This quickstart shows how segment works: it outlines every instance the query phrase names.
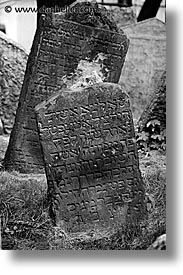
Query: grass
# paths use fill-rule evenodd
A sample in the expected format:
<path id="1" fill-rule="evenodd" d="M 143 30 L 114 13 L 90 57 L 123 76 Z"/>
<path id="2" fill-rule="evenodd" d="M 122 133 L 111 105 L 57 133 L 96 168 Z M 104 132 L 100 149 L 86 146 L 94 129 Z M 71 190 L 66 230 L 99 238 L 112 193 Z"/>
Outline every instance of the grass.
<path id="1" fill-rule="evenodd" d="M 59 227 L 54 227 L 48 214 L 48 206 L 46 198 L 47 188 L 45 175 L 25 175 L 14 172 L 9 173 L 5 171 L 0 170 L 0 186 L 1 194 L 0 201 L 1 227 L 2 249 L 21 250 L 47 250 L 64 249 L 81 250 L 85 249 L 90 250 L 138 250 L 147 249 L 154 242 L 157 237 L 166 232 L 166 177 L 165 173 L 166 169 L 165 160 L 165 156 L 155 150 L 147 155 L 139 154 L 140 160 L 140 167 L 145 185 L 146 191 L 146 200 L 148 212 L 147 218 L 136 228 L 122 227 L 112 235 L 104 234 L 98 231 L 94 231 L 86 233 L 77 233 L 68 235 Z M 3 139 L 4 143 L 0 152 L 0 159 L 2 161 L 7 144 L 7 140 Z"/>

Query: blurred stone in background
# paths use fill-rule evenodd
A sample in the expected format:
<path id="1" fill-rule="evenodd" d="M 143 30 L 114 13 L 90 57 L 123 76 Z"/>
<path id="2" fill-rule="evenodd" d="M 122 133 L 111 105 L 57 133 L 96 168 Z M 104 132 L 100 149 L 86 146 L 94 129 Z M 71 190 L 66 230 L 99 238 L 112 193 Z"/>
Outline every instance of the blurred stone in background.
<path id="1" fill-rule="evenodd" d="M 138 123 L 139 127 L 139 131 L 141 131 L 146 130 L 146 126 L 148 122 L 156 119 L 157 120 L 161 123 L 160 125 L 162 130 L 166 129 L 166 72 L 165 70 L 161 76 L 159 76 L 159 81 L 157 81 L 155 90 L 153 94 L 150 98 L 148 103 L 140 118 Z"/>
<path id="2" fill-rule="evenodd" d="M 0 134 L 10 134 L 14 121 L 18 104 L 18 101 L 24 77 L 24 74 L 28 57 L 28 53 L 20 46 L 14 42 L 9 39 L 3 32 L 0 32 Z"/>
<path id="3" fill-rule="evenodd" d="M 163 22 L 156 18 L 151 18 L 138 23 L 130 25 L 124 27 L 123 30 L 126 33 L 130 40 L 130 44 L 120 81 L 120 83 L 129 95 L 132 103 L 132 109 L 134 117 L 138 119 L 145 107 L 148 102 L 149 96 L 154 92 L 159 75 L 161 75 L 165 69 L 166 65 L 166 26 Z"/>
<path id="4" fill-rule="evenodd" d="M 135 11 L 133 7 L 126 7 L 128 8 L 120 7 L 115 7 L 110 9 L 111 13 L 118 27 L 119 28 L 120 28 L 127 25 L 132 24 L 137 22 Z"/>

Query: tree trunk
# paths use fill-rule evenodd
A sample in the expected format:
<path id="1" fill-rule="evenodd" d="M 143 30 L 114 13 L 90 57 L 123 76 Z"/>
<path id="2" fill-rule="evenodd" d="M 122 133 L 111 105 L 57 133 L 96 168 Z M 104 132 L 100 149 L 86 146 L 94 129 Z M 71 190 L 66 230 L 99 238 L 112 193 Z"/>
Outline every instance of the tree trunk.
<path id="1" fill-rule="evenodd" d="M 141 10 L 137 19 L 138 23 L 140 21 L 142 21 L 146 19 L 155 17 L 157 13 L 160 6 L 162 0 L 145 0 L 144 4 L 143 5 Z"/>

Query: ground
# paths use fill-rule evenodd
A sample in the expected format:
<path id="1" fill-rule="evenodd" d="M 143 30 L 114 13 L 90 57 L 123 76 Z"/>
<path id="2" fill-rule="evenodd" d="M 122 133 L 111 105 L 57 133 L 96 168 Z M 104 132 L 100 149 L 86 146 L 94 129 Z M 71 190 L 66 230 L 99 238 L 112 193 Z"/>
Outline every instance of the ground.
<path id="1" fill-rule="evenodd" d="M 61 228 L 53 226 L 48 214 L 48 207 L 46 197 L 47 190 L 46 177 L 43 175 L 28 175 L 20 174 L 15 171 L 10 173 L 0 168 L 0 185 L 1 194 L 0 201 L 2 249 L 21 250 L 44 250 L 67 249 L 80 250 L 84 249 L 93 250 L 137 250 L 148 249 L 151 244 L 161 235 L 166 233 L 166 156 L 161 152 L 154 150 L 146 154 L 139 151 L 140 167 L 146 191 L 146 201 L 148 214 L 145 220 L 140 224 L 138 228 L 129 228 L 125 227 L 121 228 L 111 236 L 105 235 L 101 235 L 100 232 L 94 231 L 84 234 L 85 233 L 68 235 Z M 0 167 L 8 144 L 8 136 L 0 136 Z"/>

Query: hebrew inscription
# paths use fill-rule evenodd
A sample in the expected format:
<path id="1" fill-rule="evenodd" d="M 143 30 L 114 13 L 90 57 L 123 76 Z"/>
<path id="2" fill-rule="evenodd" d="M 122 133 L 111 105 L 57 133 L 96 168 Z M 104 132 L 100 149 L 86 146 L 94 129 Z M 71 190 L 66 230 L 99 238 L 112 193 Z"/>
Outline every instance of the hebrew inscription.
<path id="1" fill-rule="evenodd" d="M 63 87 L 63 77 L 73 73 L 81 60 L 93 61 L 101 52 L 105 57 L 102 67 L 102 71 L 104 75 L 104 81 L 118 82 L 127 51 L 129 42 L 125 34 L 120 34 L 106 30 L 85 26 L 72 22 L 64 20 L 62 14 L 50 14 L 42 18 L 36 33 L 30 55 L 28 61 L 24 80 L 17 110 L 15 123 L 11 134 L 10 141 L 6 154 L 4 164 L 6 169 L 14 169 L 24 173 L 37 172 L 43 172 L 43 159 L 38 136 L 34 111 L 34 107 L 41 102 Z"/>
<path id="2" fill-rule="evenodd" d="M 41 144 L 43 149 L 47 175 L 52 216 L 56 224 L 60 224 L 70 231 L 85 230 L 96 224 L 100 226 L 112 226 L 122 224 L 129 222 L 135 223 L 139 221 L 144 214 L 144 190 L 138 164 L 138 156 L 134 139 L 134 130 L 132 116 L 128 97 L 117 84 L 102 83 L 85 88 L 80 88 L 76 91 L 67 90 L 52 97 L 45 103 L 40 104 L 36 108 L 38 126 Z"/>

